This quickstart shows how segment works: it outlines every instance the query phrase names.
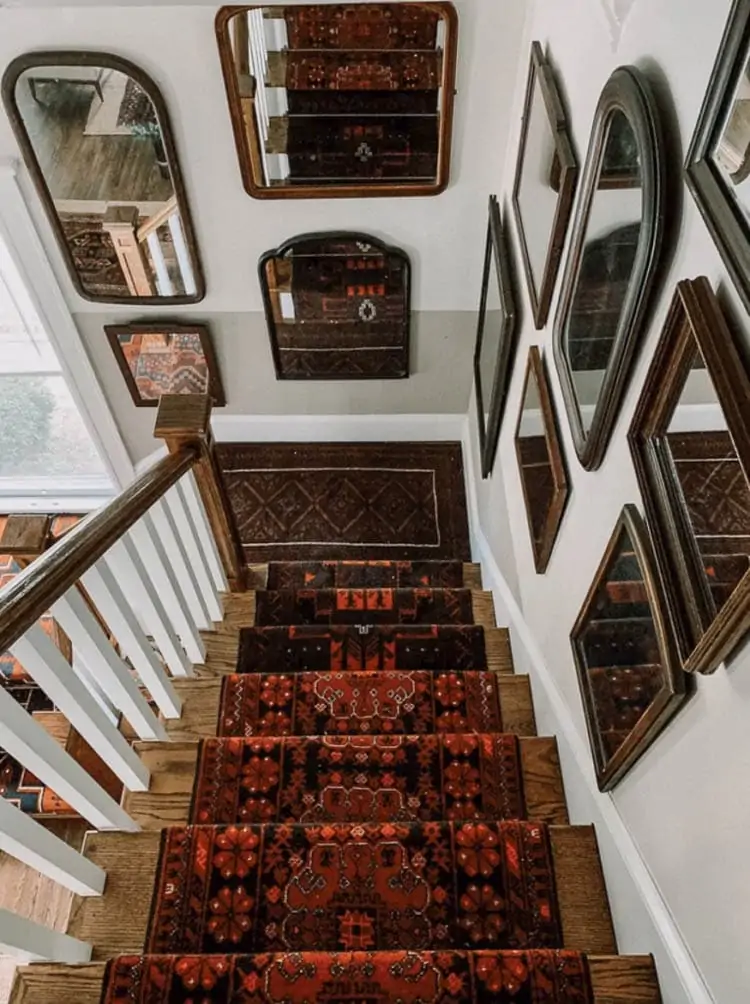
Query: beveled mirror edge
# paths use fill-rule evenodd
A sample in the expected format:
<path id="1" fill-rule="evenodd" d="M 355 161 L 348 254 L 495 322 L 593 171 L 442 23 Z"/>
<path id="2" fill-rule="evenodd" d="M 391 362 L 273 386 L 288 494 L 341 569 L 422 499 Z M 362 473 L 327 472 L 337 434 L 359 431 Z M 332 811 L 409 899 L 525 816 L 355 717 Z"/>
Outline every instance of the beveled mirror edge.
<path id="1" fill-rule="evenodd" d="M 565 240 L 572 210 L 578 172 L 578 165 L 568 132 L 568 124 L 552 69 L 546 60 L 540 43 L 536 40 L 532 44 L 526 93 L 511 202 L 520 245 L 527 287 L 536 329 L 541 330 L 546 324 L 561 262 Z M 538 291 L 527 243 L 520 202 L 520 192 L 535 85 L 538 80 L 554 138 L 561 172 L 556 209 L 541 282 Z"/>
<path id="2" fill-rule="evenodd" d="M 682 671 L 676 653 L 659 581 L 654 572 L 654 562 L 646 526 L 635 505 L 628 502 L 621 511 L 571 632 L 570 637 L 599 790 L 603 792 L 611 791 L 641 758 L 689 696 L 689 679 Z M 597 595 L 624 531 L 629 535 L 642 573 L 655 626 L 664 678 L 663 685 L 645 713 L 613 756 L 605 761 L 602 752 L 592 695 L 585 667 L 580 656 L 578 642 L 587 622 Z"/>
<path id="3" fill-rule="evenodd" d="M 440 127 L 437 176 L 434 184 L 414 183 L 399 183 L 376 185 L 349 184 L 345 185 L 296 185 L 285 188 L 264 186 L 257 181 L 260 153 L 251 147 L 233 65 L 229 26 L 232 17 L 239 13 L 268 6 L 263 4 L 251 4 L 238 6 L 224 5 L 217 10 L 214 24 L 226 96 L 243 186 L 250 197 L 264 200 L 393 197 L 425 197 L 439 195 L 447 189 L 450 181 L 450 174 L 456 81 L 459 17 L 452 0 L 411 0 L 412 3 L 437 9 L 446 22 L 442 84 L 443 103 L 440 109 Z M 250 98 L 252 115 L 254 120 L 254 99 Z M 257 141 L 257 131 L 253 128 L 252 135 Z"/>
<path id="4" fill-rule="evenodd" d="M 136 407 L 158 407 L 159 400 L 144 400 L 141 396 L 131 370 L 126 361 L 119 342 L 119 335 L 161 333 L 198 334 L 207 364 L 213 407 L 224 407 L 227 403 L 217 357 L 215 351 L 209 325 L 203 322 L 189 323 L 160 318 L 153 321 L 145 320 L 133 323 L 104 325 L 104 331 Z"/>
<path id="5" fill-rule="evenodd" d="M 522 489 L 536 572 L 541 575 L 546 572 L 560 529 L 570 493 L 566 467 L 562 451 L 557 421 L 549 385 L 544 359 L 537 345 L 531 345 L 529 351 L 514 439 Z M 546 442 L 555 489 L 553 501 L 547 514 L 542 547 L 538 548 L 535 541 L 533 524 L 523 471 L 519 442 L 519 435 L 528 385 L 531 379 L 535 380 L 538 392 Z"/>
<path id="6" fill-rule="evenodd" d="M 598 469 L 604 458 L 641 341 L 642 331 L 656 286 L 658 266 L 665 230 L 666 168 L 662 126 L 654 94 L 646 77 L 636 67 L 622 66 L 614 71 L 605 85 L 595 111 L 587 154 L 577 200 L 576 212 L 553 332 L 553 353 L 576 452 L 580 463 L 588 472 Z M 643 156 L 644 200 L 651 203 L 650 211 L 644 214 L 642 234 L 632 274 L 643 279 L 629 285 L 612 353 L 589 431 L 584 433 L 570 369 L 562 346 L 568 314 L 571 307 L 582 260 L 585 231 L 603 155 L 605 135 L 603 129 L 612 113 L 619 110 L 626 115 L 639 136 L 639 146 L 643 151 L 645 139 L 649 156 Z"/>
<path id="7" fill-rule="evenodd" d="M 737 449 L 738 458 L 747 477 L 750 470 L 750 376 L 708 278 L 679 281 L 628 432 L 630 450 L 653 539 L 657 566 L 664 588 L 684 671 L 713 674 L 750 630 L 750 570 L 746 573 L 716 617 L 709 618 L 691 575 L 686 558 L 690 552 L 678 514 L 681 508 L 669 503 L 675 493 L 664 471 L 655 438 L 669 416 L 682 387 L 669 378 L 680 363 L 685 341 L 692 336 L 701 351 Z"/>
<path id="8" fill-rule="evenodd" d="M 746 308 L 750 311 L 750 227 L 743 221 L 741 213 L 732 207 L 731 193 L 725 193 L 710 162 L 710 143 L 725 101 L 727 89 L 736 73 L 738 61 L 744 52 L 750 56 L 750 0 L 734 0 L 706 89 L 704 99 L 685 162 L 685 180 L 704 221 L 720 253 Z"/>
<path id="9" fill-rule="evenodd" d="M 517 313 L 512 281 L 508 247 L 497 196 L 491 195 L 489 201 L 487 235 L 482 288 L 474 357 L 474 376 L 477 403 L 482 479 L 488 478 L 492 471 L 499 442 L 499 438 L 518 339 Z M 492 257 L 495 261 L 495 278 L 499 288 L 505 336 L 497 359 L 490 396 L 490 415 L 488 424 L 485 428 L 481 379 L 479 366 L 489 284 L 492 279 Z"/>
<path id="10" fill-rule="evenodd" d="M 316 231 L 301 234 L 283 241 L 277 248 L 269 249 L 260 256 L 257 268 L 273 360 L 277 379 L 282 380 L 368 380 L 373 378 L 366 376 L 330 376 L 315 378 L 290 376 L 282 371 L 272 303 L 267 283 L 265 269 L 268 262 L 276 258 L 284 256 L 298 244 L 307 241 L 334 240 L 353 240 L 371 244 L 386 254 L 401 258 L 405 266 L 405 281 L 404 294 L 408 305 L 404 349 L 407 365 L 404 374 L 393 377 L 382 377 L 382 379 L 408 379 L 411 373 L 411 261 L 407 251 L 400 247 L 390 244 L 371 234 L 358 231 Z"/>
<path id="11" fill-rule="evenodd" d="M 51 226 L 66 267 L 77 293 L 85 300 L 96 303 L 167 306 L 201 302 L 206 294 L 205 279 L 188 200 L 168 111 L 159 87 L 147 73 L 127 59 L 108 52 L 89 50 L 30 51 L 15 57 L 5 69 L 0 84 L 2 99 L 25 164 Z M 104 66 L 131 77 L 147 94 L 153 104 L 159 125 L 175 195 L 178 203 L 185 241 L 189 250 L 196 288 L 196 293 L 177 296 L 101 296 L 86 292 L 76 271 L 50 191 L 16 104 L 14 91 L 19 77 L 25 70 L 44 65 L 63 65 Z"/>

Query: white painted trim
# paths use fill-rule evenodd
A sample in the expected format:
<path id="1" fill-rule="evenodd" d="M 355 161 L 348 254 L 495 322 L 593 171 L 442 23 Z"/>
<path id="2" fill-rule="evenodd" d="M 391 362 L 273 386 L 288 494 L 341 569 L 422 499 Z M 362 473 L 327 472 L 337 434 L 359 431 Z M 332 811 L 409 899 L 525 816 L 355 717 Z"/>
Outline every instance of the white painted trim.
<path id="1" fill-rule="evenodd" d="M 211 424 L 216 442 L 366 442 L 461 441 L 466 418 L 464 414 L 387 414 L 353 415 L 349 414 L 331 415 L 230 415 L 213 413 Z"/>
<path id="2" fill-rule="evenodd" d="M 122 488 L 132 481 L 135 472 L 133 464 L 72 317 L 27 206 L 17 178 L 17 164 L 13 161 L 5 161 L 0 164 L 0 231 L 26 286 L 32 302 L 57 353 L 64 376 L 85 424 L 118 486 Z"/>
<path id="3" fill-rule="evenodd" d="M 567 747 L 570 757 L 560 757 L 564 762 L 575 766 L 576 774 L 572 786 L 586 788 L 590 800 L 598 809 L 599 819 L 595 821 L 596 830 L 605 829 L 661 939 L 664 952 L 668 957 L 690 1004 L 716 1004 L 714 999 L 670 910 L 616 804 L 610 795 L 601 793 L 596 785 L 589 748 L 577 729 L 569 707 L 553 676 L 516 600 L 497 562 L 481 527 L 471 446 L 469 438 L 472 433 L 471 422 L 467 416 L 464 429 L 463 448 L 469 520 L 473 559 L 481 563 L 483 582 L 493 593 L 496 609 L 506 611 L 514 640 L 522 644 L 532 671 L 532 680 L 542 688 L 554 715 L 558 742 Z"/>
<path id="4" fill-rule="evenodd" d="M 4 909 L 0 909 L 0 952 L 20 959 L 27 962 L 38 962 L 45 961 L 72 964 L 89 962 L 91 958 L 92 945 L 63 933 L 44 926 Z"/>

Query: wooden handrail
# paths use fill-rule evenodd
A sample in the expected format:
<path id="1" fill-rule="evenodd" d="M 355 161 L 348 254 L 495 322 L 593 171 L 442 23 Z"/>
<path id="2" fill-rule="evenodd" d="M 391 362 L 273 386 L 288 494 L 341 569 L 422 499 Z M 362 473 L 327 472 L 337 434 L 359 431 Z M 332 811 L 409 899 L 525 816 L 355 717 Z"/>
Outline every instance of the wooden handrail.
<path id="1" fill-rule="evenodd" d="M 201 452 L 197 444 L 188 444 L 156 463 L 109 504 L 84 519 L 11 581 L 0 593 L 0 652 L 7 650 L 101 557 L 188 471 L 201 460 Z"/>
<path id="2" fill-rule="evenodd" d="M 136 235 L 138 242 L 141 243 L 147 239 L 150 234 L 166 223 L 173 214 L 178 211 L 178 204 L 176 195 L 173 195 L 164 205 L 160 210 L 146 220 L 141 226 L 137 228 Z"/>

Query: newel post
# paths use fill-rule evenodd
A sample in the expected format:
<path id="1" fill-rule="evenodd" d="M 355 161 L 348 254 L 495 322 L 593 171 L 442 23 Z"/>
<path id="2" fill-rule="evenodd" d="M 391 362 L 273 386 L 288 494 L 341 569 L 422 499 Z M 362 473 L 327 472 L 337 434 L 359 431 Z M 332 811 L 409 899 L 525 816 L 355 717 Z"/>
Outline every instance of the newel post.
<path id="1" fill-rule="evenodd" d="M 172 454 L 188 447 L 198 448 L 199 456 L 193 471 L 229 584 L 232 592 L 245 591 L 245 565 L 243 551 L 232 516 L 228 498 L 215 456 L 213 436 L 210 428 L 211 400 L 207 395 L 186 395 L 166 395 L 160 399 L 154 432 L 155 437 L 163 440 Z"/>

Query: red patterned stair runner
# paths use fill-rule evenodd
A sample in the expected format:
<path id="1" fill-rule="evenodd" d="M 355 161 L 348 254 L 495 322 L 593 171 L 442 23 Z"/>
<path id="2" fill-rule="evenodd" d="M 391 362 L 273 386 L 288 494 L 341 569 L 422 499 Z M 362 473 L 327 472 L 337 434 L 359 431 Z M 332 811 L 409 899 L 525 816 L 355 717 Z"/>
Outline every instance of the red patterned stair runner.
<path id="1" fill-rule="evenodd" d="M 449 589 L 461 588 L 464 584 L 463 563 L 458 561 L 318 561 L 303 562 L 271 562 L 269 566 L 266 588 L 270 590 L 324 589 L 417 588 L 425 587 Z"/>
<path id="2" fill-rule="evenodd" d="M 473 620 L 472 591 L 468 589 L 394 589 L 373 588 L 369 589 L 341 589 L 261 590 L 256 593 L 256 626 L 282 625 L 345 624 L 469 624 Z"/>

